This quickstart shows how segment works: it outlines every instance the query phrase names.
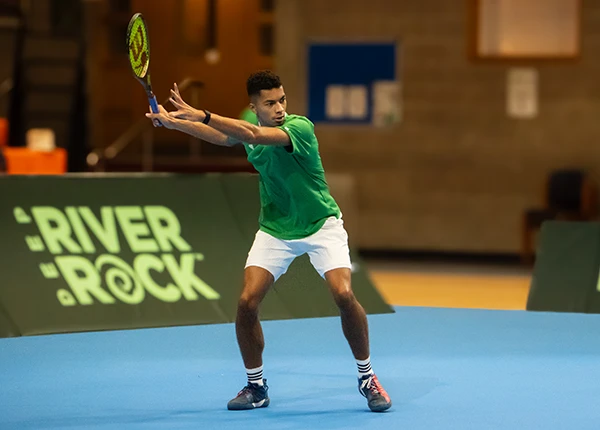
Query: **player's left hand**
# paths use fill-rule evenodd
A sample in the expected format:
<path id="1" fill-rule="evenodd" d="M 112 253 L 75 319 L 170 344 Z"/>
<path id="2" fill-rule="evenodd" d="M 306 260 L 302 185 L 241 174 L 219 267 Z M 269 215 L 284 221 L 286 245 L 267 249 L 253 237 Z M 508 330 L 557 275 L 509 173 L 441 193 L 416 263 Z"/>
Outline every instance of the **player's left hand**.
<path id="1" fill-rule="evenodd" d="M 149 113 L 146 113 L 146 117 L 151 119 L 153 123 L 154 127 L 164 126 L 166 128 L 170 129 L 174 129 L 176 125 L 176 119 L 172 118 L 169 113 L 162 105 L 158 105 L 159 113 L 153 113 L 151 109 Z"/>
<path id="2" fill-rule="evenodd" d="M 169 112 L 169 115 L 173 118 L 181 119 L 190 121 L 201 122 L 204 118 L 204 113 L 201 111 L 195 109 L 185 102 L 182 98 L 179 91 L 178 87 L 176 83 L 174 83 L 174 87 L 171 91 L 171 96 L 169 100 L 170 102 L 177 110 Z"/>

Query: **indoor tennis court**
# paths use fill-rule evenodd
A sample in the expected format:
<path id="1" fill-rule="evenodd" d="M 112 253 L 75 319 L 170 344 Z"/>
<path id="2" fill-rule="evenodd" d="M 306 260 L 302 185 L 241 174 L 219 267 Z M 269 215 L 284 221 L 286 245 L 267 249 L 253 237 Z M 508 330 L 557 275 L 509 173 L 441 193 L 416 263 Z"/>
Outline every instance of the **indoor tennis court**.
<path id="1" fill-rule="evenodd" d="M 600 374 L 600 346 L 597 328 L 600 323 L 599 315 L 545 313 L 508 310 L 469 309 L 456 302 L 454 307 L 394 306 L 395 314 L 369 315 L 373 368 L 395 403 L 388 413 L 371 413 L 356 388 L 354 363 L 337 318 L 319 318 L 265 322 L 265 376 L 270 387 L 271 406 L 261 410 L 227 412 L 226 403 L 246 382 L 231 324 L 40 336 L 0 339 L 0 429 L 237 429 L 251 425 L 266 429 L 298 429 L 315 428 L 340 429 L 372 427 L 422 429 L 598 429 L 600 393 L 594 375 Z M 510 284 L 499 287 L 481 285 L 489 294 Z M 423 282 L 427 276 L 440 276 L 439 271 L 421 274 Z M 503 274 L 490 275 L 490 279 L 501 282 Z M 403 270 L 396 270 L 396 277 L 408 276 Z M 374 280 L 382 275 L 382 271 L 374 271 Z M 456 273 L 445 276 L 450 283 Z"/>
<path id="2" fill-rule="evenodd" d="M 600 0 L 240 0 L 0 0 L 0 430 L 354 429 L 451 430 L 600 430 L 600 148 L 599 141 Z M 372 413 L 358 389 L 357 371 L 361 373 L 373 409 L 389 406 L 370 373 L 370 363 L 394 405 L 383 413 Z M 271 401 L 267 406 L 260 384 L 263 361 Z M 258 302 L 266 344 L 264 355 L 256 317 Z M 370 348 L 367 352 L 364 317 L 355 297 L 368 315 Z M 237 396 L 236 406 L 256 409 L 230 412 L 226 405 Z"/>

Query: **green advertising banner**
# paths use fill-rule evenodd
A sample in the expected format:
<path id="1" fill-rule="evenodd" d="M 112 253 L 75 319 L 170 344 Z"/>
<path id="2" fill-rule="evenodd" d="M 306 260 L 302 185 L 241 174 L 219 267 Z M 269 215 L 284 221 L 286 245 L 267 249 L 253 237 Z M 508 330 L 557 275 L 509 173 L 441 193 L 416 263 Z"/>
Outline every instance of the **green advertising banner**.
<path id="1" fill-rule="evenodd" d="M 600 313 L 600 223 L 594 222 L 560 221 L 549 221 L 544 223 L 541 230 L 539 243 L 526 310 L 535 311 L 594 313 Z"/>
<path id="2" fill-rule="evenodd" d="M 2 237 L 0 244 L 0 337 L 80 331 L 231 322 L 235 319 L 237 301 L 242 285 L 244 263 L 256 232 L 259 207 L 257 176 L 248 174 L 206 175 L 49 176 L 31 177 L 8 176 L 0 179 L 0 222 Z M 261 309 L 262 319 L 294 318 L 333 315 L 339 313 L 323 281 L 316 273 L 306 258 L 299 258 L 268 295 Z M 393 312 L 373 287 L 363 266 L 357 256 L 353 255 L 357 268 L 353 274 L 353 285 L 358 298 L 369 313 Z"/>

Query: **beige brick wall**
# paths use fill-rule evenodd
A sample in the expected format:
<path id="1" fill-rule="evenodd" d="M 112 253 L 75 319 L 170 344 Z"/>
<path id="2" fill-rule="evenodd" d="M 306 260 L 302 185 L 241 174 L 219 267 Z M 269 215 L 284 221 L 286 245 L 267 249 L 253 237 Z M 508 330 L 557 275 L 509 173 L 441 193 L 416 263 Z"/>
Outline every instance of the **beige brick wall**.
<path id="1" fill-rule="evenodd" d="M 583 0 L 582 60 L 572 63 L 524 63 L 538 68 L 540 80 L 540 115 L 531 121 L 508 119 L 505 113 L 505 86 L 508 63 L 473 63 L 467 56 L 468 10 L 465 0 L 284 0 L 277 3 L 277 72 L 282 76 L 289 99 L 289 112 L 306 113 L 306 52 L 309 41 L 397 40 L 400 46 L 399 69 L 403 84 L 403 122 L 389 130 L 360 127 L 318 125 L 316 129 L 326 170 L 333 173 L 348 173 L 355 177 L 360 218 L 359 245 L 364 248 L 475 252 L 519 252 L 520 215 L 524 208 L 540 203 L 545 176 L 552 169 L 565 166 L 582 166 L 600 178 L 600 0 Z"/>

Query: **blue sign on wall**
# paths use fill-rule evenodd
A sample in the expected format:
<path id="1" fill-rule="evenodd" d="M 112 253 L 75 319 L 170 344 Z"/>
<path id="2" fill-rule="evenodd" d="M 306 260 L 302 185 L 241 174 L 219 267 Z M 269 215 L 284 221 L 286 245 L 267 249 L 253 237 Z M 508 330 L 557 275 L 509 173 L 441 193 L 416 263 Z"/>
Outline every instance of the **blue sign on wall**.
<path id="1" fill-rule="evenodd" d="M 314 122 L 343 123 L 354 123 L 361 124 L 373 122 L 374 106 L 374 89 L 378 83 L 386 83 L 397 81 L 396 70 L 396 43 L 354 43 L 352 44 L 313 44 L 309 46 L 308 101 L 308 117 Z"/>

